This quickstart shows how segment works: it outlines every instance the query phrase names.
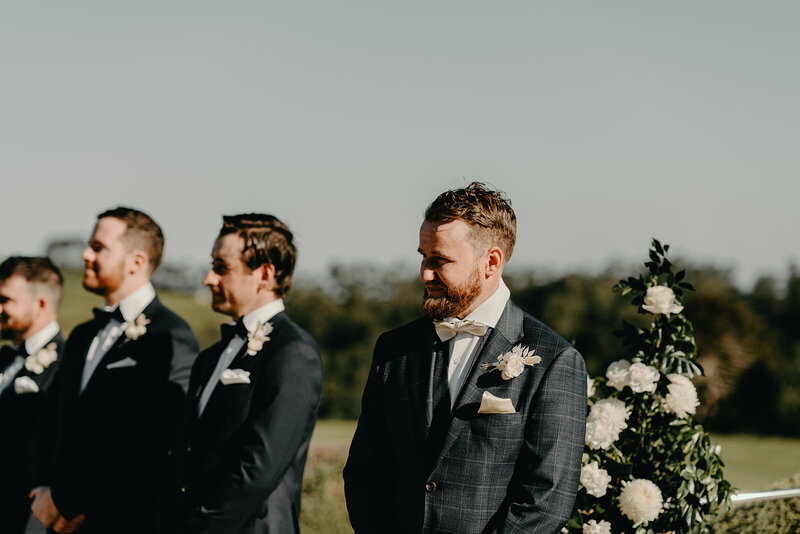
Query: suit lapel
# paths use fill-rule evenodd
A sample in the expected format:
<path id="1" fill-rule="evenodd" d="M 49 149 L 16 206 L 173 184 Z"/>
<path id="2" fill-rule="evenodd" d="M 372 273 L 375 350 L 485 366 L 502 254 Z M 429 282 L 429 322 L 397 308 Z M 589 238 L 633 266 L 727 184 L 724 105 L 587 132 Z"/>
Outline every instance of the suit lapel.
<path id="1" fill-rule="evenodd" d="M 494 362 L 500 354 L 510 351 L 513 347 L 523 336 L 523 312 L 509 300 L 495 328 L 489 333 L 483 346 L 472 358 L 470 362 L 471 370 L 456 398 L 450 428 L 437 459 L 437 464 L 459 436 L 469 424 L 472 415 L 477 412 L 477 408 L 480 404 L 483 392 L 478 386 L 478 379 L 486 372 L 481 367 L 481 363 L 488 362 Z"/>

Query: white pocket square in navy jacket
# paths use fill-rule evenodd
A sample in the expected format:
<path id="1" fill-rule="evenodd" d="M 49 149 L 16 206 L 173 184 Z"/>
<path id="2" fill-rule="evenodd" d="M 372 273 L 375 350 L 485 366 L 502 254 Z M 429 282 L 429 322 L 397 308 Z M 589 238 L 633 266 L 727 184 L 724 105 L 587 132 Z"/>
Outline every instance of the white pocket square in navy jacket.
<path id="1" fill-rule="evenodd" d="M 106 365 L 106 369 L 114 369 L 132 367 L 137 365 L 137 361 L 130 357 L 127 357 L 123 359 L 115 362 L 110 363 Z"/>
<path id="2" fill-rule="evenodd" d="M 223 385 L 240 384 L 245 384 L 250 383 L 250 372 L 240 369 L 225 369 L 222 373 L 220 379 Z"/>
<path id="3" fill-rule="evenodd" d="M 14 389 L 17 394 L 35 393 L 39 392 L 39 388 L 37 384 L 30 377 L 26 376 L 17 377 L 14 382 Z"/>
<path id="4" fill-rule="evenodd" d="M 511 399 L 497 397 L 484 390 L 479 409 L 477 413 L 482 414 L 505 414 L 516 413 L 513 403 Z"/>

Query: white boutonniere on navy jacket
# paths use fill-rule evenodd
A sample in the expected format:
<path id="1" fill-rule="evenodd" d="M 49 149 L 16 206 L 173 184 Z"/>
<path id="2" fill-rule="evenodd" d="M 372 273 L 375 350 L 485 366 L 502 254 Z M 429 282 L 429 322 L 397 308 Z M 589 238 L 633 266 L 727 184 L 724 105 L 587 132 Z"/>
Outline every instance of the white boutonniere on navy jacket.
<path id="1" fill-rule="evenodd" d="M 497 370 L 501 372 L 501 375 L 504 380 L 509 380 L 520 376 L 527 366 L 533 366 L 541 362 L 541 357 L 533 355 L 535 350 L 528 347 L 524 347 L 520 344 L 513 347 L 511 351 L 502 354 L 497 358 L 497 362 L 489 363 L 483 363 L 482 368 L 491 372 Z"/>
<path id="2" fill-rule="evenodd" d="M 128 339 L 134 341 L 146 333 L 147 329 L 146 327 L 150 322 L 150 320 L 146 318 L 142 312 L 132 323 L 130 323 L 125 330 L 125 334 Z"/>
<path id="3" fill-rule="evenodd" d="M 269 334 L 272 332 L 273 328 L 272 324 L 268 321 L 258 325 L 248 337 L 247 350 L 246 354 L 252 356 L 261 351 L 265 342 L 270 340 Z"/>
<path id="4" fill-rule="evenodd" d="M 27 357 L 25 361 L 25 369 L 38 375 L 44 372 L 44 370 L 57 360 L 56 343 L 52 342 L 38 351 L 34 354 Z"/>

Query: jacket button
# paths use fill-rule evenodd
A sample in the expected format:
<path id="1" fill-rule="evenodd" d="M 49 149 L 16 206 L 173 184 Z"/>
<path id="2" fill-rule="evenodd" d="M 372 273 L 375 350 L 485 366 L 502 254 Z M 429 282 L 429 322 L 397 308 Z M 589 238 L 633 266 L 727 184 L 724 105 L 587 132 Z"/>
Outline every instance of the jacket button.
<path id="1" fill-rule="evenodd" d="M 425 489 L 427 493 L 431 493 L 435 491 L 437 487 L 436 483 L 432 481 L 428 481 L 425 485 Z"/>

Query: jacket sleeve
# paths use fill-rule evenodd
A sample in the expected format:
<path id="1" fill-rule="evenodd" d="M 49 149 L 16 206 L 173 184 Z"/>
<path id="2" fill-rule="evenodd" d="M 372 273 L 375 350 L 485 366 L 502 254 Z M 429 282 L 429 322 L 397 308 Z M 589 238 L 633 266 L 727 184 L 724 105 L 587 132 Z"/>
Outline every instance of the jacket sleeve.
<path id="1" fill-rule="evenodd" d="M 362 399 L 362 408 L 343 474 L 347 507 L 351 524 L 356 534 L 386 533 L 387 525 L 391 525 L 394 482 L 391 462 L 387 463 L 385 451 L 391 450 L 389 435 L 385 419 L 381 395 L 381 380 L 379 358 L 385 339 L 383 335 L 376 344 L 375 352 Z"/>
<path id="2" fill-rule="evenodd" d="M 315 422 L 322 391 L 322 371 L 320 358 L 316 348 L 300 340 L 295 340 L 281 347 L 269 356 L 264 369 L 258 375 L 259 384 L 250 410 L 251 414 L 247 421 L 229 441 L 222 453 L 218 467 L 210 473 L 205 493 L 196 497 L 200 505 L 193 509 L 180 526 L 177 532 L 197 534 L 228 534 L 248 519 L 262 512 L 268 497 L 278 485 L 311 431 Z"/>
<path id="3" fill-rule="evenodd" d="M 509 488 L 509 494 L 488 532 L 496 534 L 554 534 L 559 532 L 571 515 L 578 488 L 584 440 L 586 407 L 586 372 L 583 358 L 574 348 L 568 347 L 561 352 L 549 366 L 531 402 L 524 443 L 517 465 L 514 484 Z"/>

